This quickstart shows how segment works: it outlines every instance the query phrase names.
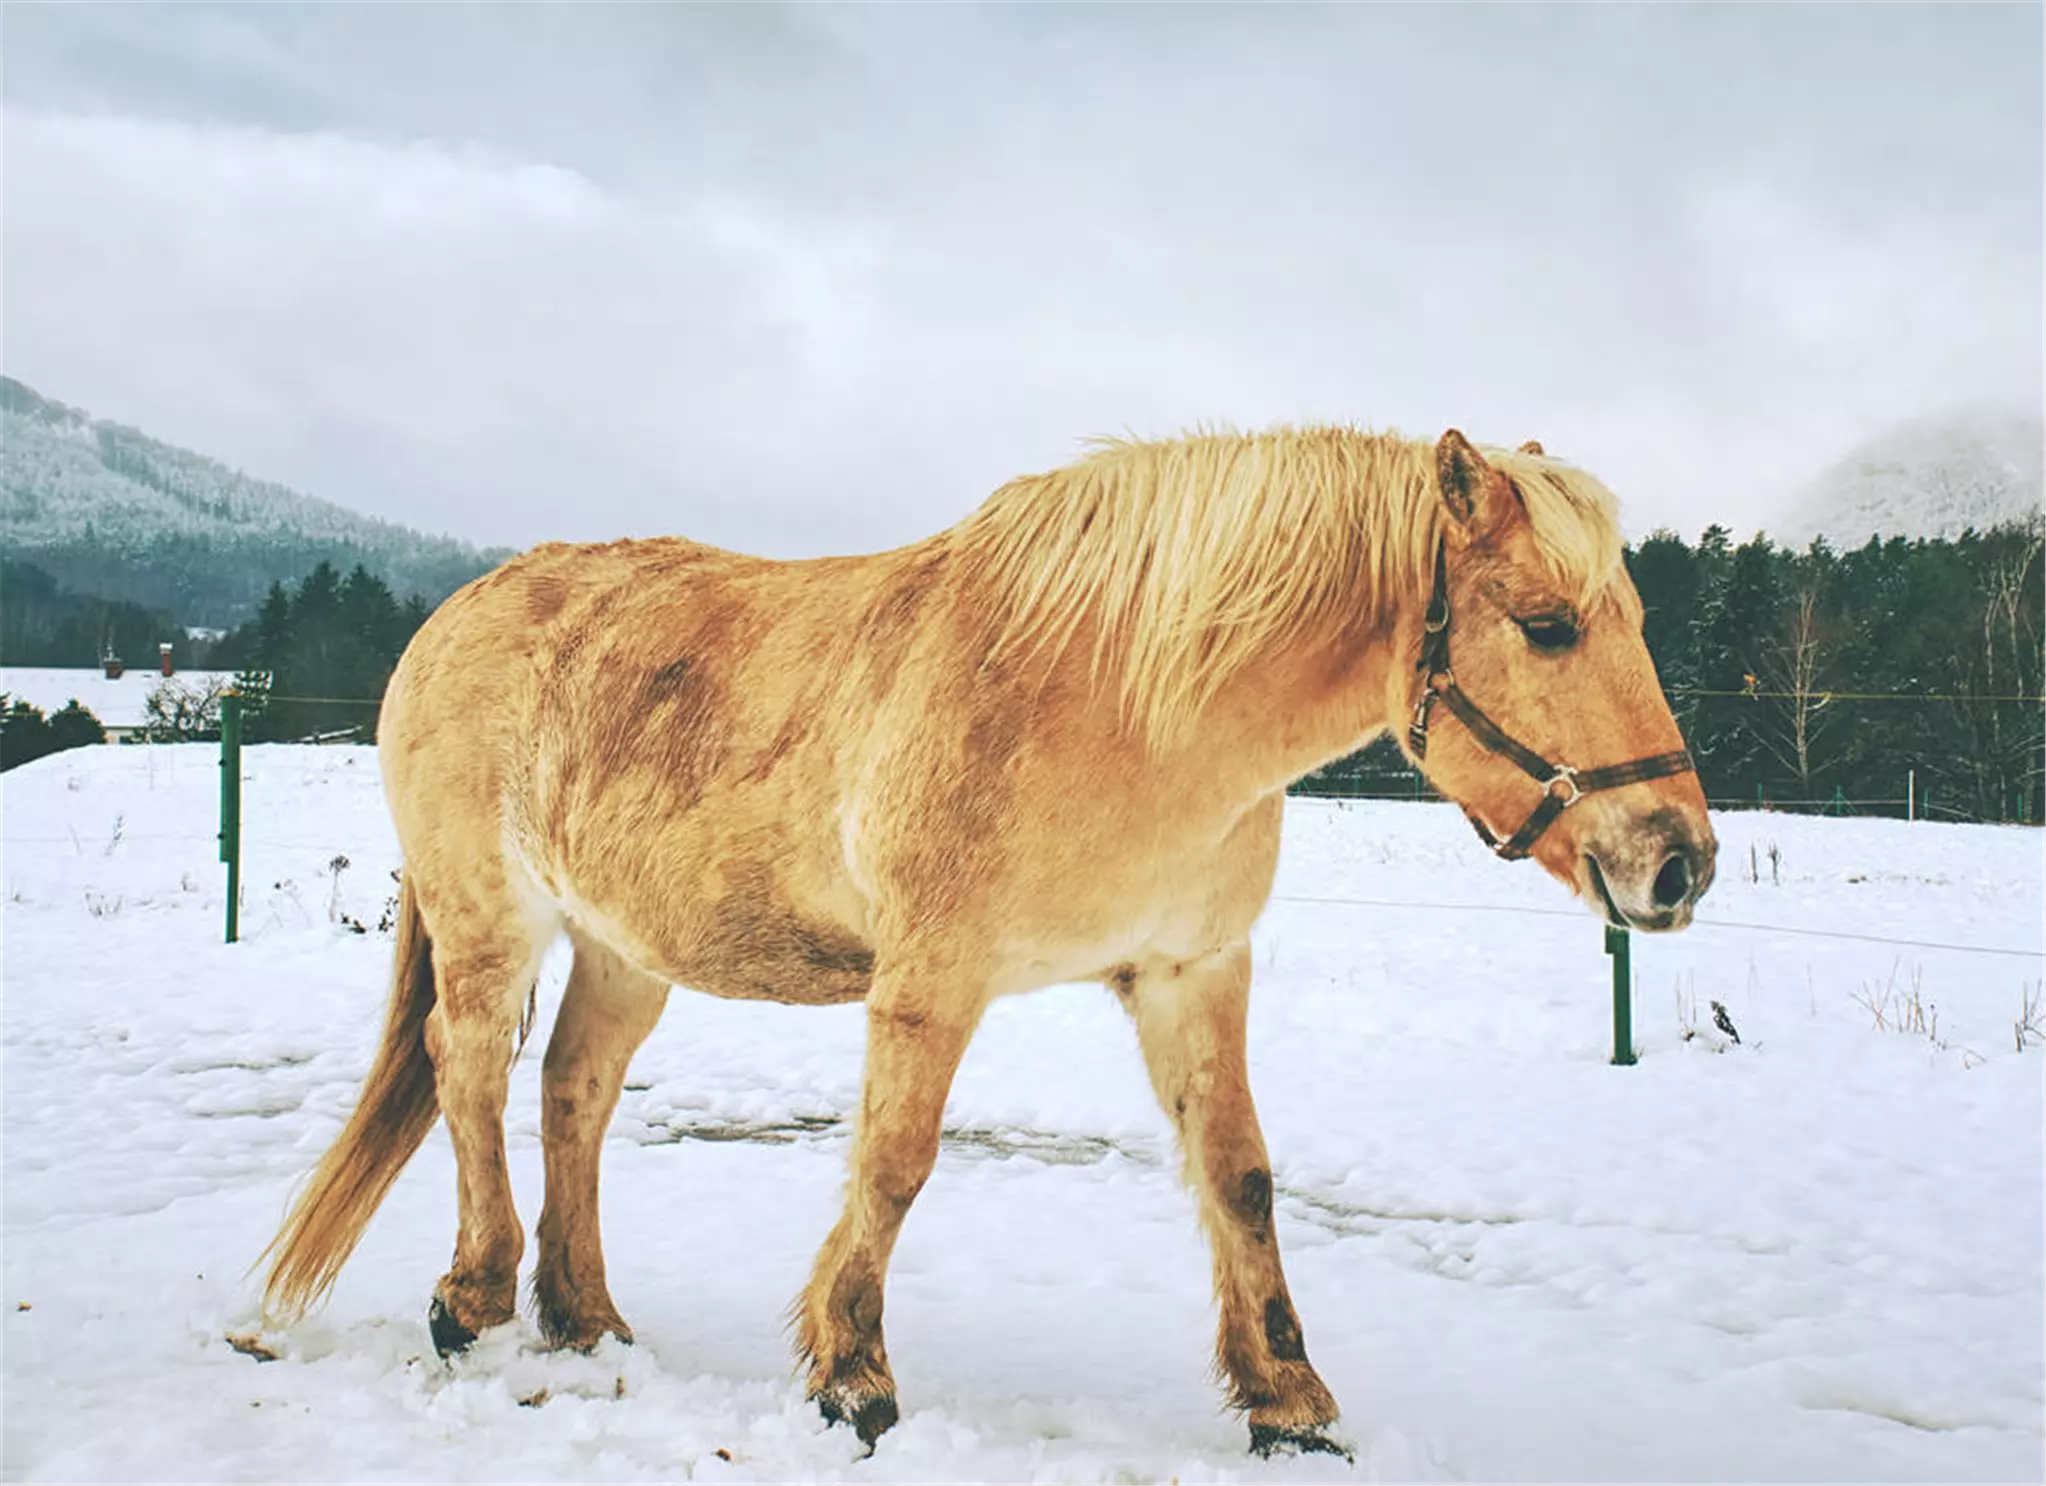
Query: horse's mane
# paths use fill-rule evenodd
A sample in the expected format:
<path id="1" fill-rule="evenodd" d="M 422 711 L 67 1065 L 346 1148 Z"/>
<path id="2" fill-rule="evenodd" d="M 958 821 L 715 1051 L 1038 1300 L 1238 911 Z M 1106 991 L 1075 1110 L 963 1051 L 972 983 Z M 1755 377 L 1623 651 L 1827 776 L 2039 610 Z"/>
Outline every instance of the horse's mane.
<path id="1" fill-rule="evenodd" d="M 1077 463 L 1009 482 L 946 536 L 980 575 L 994 598 L 995 653 L 1064 647 L 1084 625 L 1092 630 L 1094 674 L 1115 673 L 1126 720 L 1156 744 L 1178 737 L 1221 685 L 1260 656 L 1334 621 L 1383 625 L 1406 606 L 1424 603 L 1444 514 L 1431 444 L 1334 425 L 1246 434 L 1202 431 L 1170 441 L 1097 440 Z M 1539 548 L 1556 582 L 1588 604 L 1617 569 L 1621 546 L 1613 497 L 1597 479 L 1551 457 L 1486 449 L 1485 458 L 1512 478 L 1525 499 Z"/>

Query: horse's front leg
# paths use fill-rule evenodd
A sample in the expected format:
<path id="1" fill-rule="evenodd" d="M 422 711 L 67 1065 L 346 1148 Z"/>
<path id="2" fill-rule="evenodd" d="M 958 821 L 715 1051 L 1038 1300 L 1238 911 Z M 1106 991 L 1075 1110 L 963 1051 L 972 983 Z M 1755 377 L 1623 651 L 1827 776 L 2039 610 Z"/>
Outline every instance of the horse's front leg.
<path id="1" fill-rule="evenodd" d="M 897 1406 L 882 1333 L 883 1290 L 888 1263 L 901 1223 L 936 1162 L 946 1094 L 984 1006 L 977 985 L 967 988 L 956 976 L 882 968 L 868 995 L 868 1035 L 862 1099 L 854 1136 L 845 1210 L 819 1254 L 808 1286 L 797 1304 L 798 1349 L 808 1365 L 808 1391 L 828 1421 L 850 1423 L 868 1446 L 897 1421 Z"/>
<path id="2" fill-rule="evenodd" d="M 1198 1195 L 1201 1218 L 1210 1238 L 1220 1317 L 1217 1359 L 1231 1386 L 1231 1406 L 1248 1411 L 1252 1448 L 1262 1455 L 1281 1448 L 1349 1453 L 1328 1432 L 1339 1416 L 1333 1398 L 1307 1359 L 1303 1335 L 1284 1280 L 1273 1219 L 1270 1170 L 1249 1087 L 1245 1054 L 1245 1030 L 1251 961 L 1248 943 L 1238 943 L 1190 961 L 1123 966 L 1110 982 L 1133 1017 L 1154 1090 L 1178 1130 L 1187 1179 Z"/>

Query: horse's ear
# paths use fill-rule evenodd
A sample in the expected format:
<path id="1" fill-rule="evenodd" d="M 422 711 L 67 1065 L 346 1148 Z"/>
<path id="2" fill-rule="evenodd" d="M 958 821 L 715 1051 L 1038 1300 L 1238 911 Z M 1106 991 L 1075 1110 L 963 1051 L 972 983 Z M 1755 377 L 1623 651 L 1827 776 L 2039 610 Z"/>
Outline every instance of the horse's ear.
<path id="1" fill-rule="evenodd" d="M 1510 481 L 1493 468 L 1459 430 L 1452 428 L 1443 434 L 1436 447 L 1437 474 L 1442 496 L 1453 517 L 1472 539 L 1490 535 L 1511 519 L 1518 500 Z"/>
<path id="2" fill-rule="evenodd" d="M 1545 457 L 1545 450 L 1539 441 L 1531 439 L 1521 445 L 1517 451 L 1518 453 L 1541 457 Z"/>

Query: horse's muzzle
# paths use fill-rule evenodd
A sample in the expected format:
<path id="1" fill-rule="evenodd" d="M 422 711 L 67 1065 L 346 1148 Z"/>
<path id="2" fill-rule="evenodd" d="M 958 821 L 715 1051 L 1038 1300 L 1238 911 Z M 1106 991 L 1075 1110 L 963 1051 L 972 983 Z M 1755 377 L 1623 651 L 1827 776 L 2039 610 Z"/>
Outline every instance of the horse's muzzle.
<path id="1" fill-rule="evenodd" d="M 1585 897 L 1599 906 L 1612 926 L 1654 932 L 1680 929 L 1690 924 L 1696 904 L 1709 888 L 1716 870 L 1716 841 L 1707 833 L 1702 841 L 1683 825 L 1645 833 L 1648 839 L 1616 851 L 1586 850 L 1581 869 Z"/>

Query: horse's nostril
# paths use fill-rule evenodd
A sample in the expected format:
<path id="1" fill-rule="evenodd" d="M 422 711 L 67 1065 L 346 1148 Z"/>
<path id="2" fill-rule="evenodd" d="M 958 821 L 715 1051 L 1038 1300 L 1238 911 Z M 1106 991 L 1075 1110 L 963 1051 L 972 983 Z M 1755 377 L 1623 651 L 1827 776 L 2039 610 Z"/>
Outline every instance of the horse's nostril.
<path id="1" fill-rule="evenodd" d="M 1692 874 L 1688 854 L 1682 851 L 1672 853 L 1664 862 L 1652 885 L 1652 899 L 1658 908 L 1671 909 L 1683 903 L 1689 895 L 1692 884 Z"/>

